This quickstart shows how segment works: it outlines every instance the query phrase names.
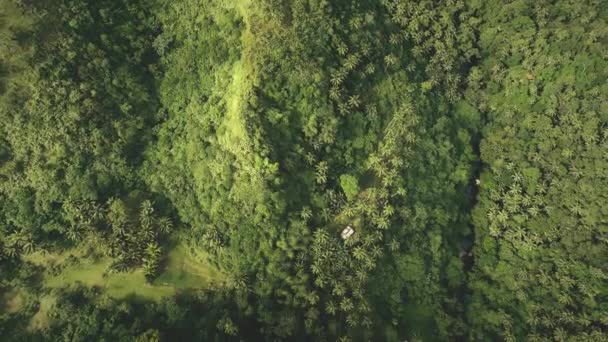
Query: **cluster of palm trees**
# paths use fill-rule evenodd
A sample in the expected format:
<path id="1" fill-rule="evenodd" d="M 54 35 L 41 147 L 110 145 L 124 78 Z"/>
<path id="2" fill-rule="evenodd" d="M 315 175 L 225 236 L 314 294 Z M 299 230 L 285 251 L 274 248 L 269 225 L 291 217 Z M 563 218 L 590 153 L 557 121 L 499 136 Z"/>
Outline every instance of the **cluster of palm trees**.
<path id="1" fill-rule="evenodd" d="M 162 255 L 161 238 L 171 233 L 173 226 L 172 222 L 169 218 L 156 215 L 151 201 L 143 200 L 139 206 L 131 205 L 120 199 L 112 198 L 105 204 L 101 204 L 95 201 L 75 200 L 69 198 L 63 204 L 62 208 L 66 221 L 65 236 L 73 243 L 80 243 L 92 234 L 99 234 L 106 243 L 105 253 L 115 259 L 110 270 L 119 271 L 126 271 L 132 268 L 142 268 L 148 280 L 152 280 L 157 273 L 159 262 Z M 32 233 L 22 228 L 7 236 L 0 246 L 0 258 L 15 258 L 21 255 L 34 252 L 37 247 Z"/>
<path id="2" fill-rule="evenodd" d="M 455 100 L 459 97 L 461 80 L 458 74 L 460 67 L 473 57 L 478 55 L 478 51 L 473 43 L 474 39 L 475 25 L 471 10 L 465 7 L 465 3 L 458 1 L 450 1 L 442 3 L 431 1 L 385 0 L 381 1 L 388 12 L 392 22 L 402 29 L 390 35 L 389 42 L 393 45 L 398 45 L 406 41 L 412 44 L 411 53 L 415 64 L 425 65 L 424 76 L 431 88 L 440 85 L 444 88 L 448 99 Z M 399 60 L 388 54 L 384 59 L 387 66 L 396 64 Z M 459 18 L 457 26 L 454 20 L 455 16 Z M 410 64 L 411 72 L 414 64 Z"/>
<path id="3" fill-rule="evenodd" d="M 66 237 L 76 243 L 83 241 L 90 234 L 100 234 L 106 243 L 105 253 L 114 259 L 110 270 L 117 271 L 126 271 L 132 268 L 142 267 L 148 279 L 152 279 L 157 272 L 159 261 L 162 255 L 162 250 L 160 244 L 161 237 L 166 236 L 172 231 L 173 224 L 170 219 L 155 214 L 153 204 L 149 199 L 141 201 L 132 199 L 124 200 L 117 198 L 110 198 L 104 205 L 94 201 L 76 201 L 69 198 L 63 205 L 64 215 L 70 223 L 65 232 Z M 18 242 L 14 246 L 26 246 L 20 249 L 33 249 L 33 245 Z M 17 241 L 23 241 L 22 237 Z"/>
<path id="4" fill-rule="evenodd" d="M 314 283 L 324 293 L 325 313 L 332 316 L 343 317 L 349 326 L 370 326 L 372 322 L 369 316 L 370 306 L 364 294 L 370 272 L 375 268 L 377 260 L 382 256 L 385 248 L 383 244 L 384 232 L 390 228 L 395 210 L 390 194 L 405 195 L 405 191 L 396 178 L 406 165 L 401 162 L 390 162 L 394 160 L 401 160 L 404 151 L 408 152 L 416 140 L 407 138 L 407 134 L 419 122 L 410 105 L 404 105 L 402 109 L 395 114 L 385 133 L 384 141 L 380 146 L 383 150 L 378 152 L 369 166 L 376 171 L 376 176 L 380 181 L 377 187 L 372 187 L 364 190 L 353 201 L 345 202 L 341 209 L 342 213 L 350 219 L 361 222 L 360 232 L 356 238 L 343 241 L 336 236 L 330 235 L 327 229 L 318 229 L 314 234 L 311 253 L 311 270 L 315 278 Z M 394 251 L 400 248 L 398 241 L 391 241 L 389 248 Z M 385 182 L 385 178 L 393 178 Z M 323 176 L 326 170 L 322 168 Z"/>
<path id="5" fill-rule="evenodd" d="M 5 259 L 15 258 L 24 253 L 30 253 L 35 250 L 35 246 L 32 233 L 22 229 L 7 236 L 7 238 L 0 241 L 0 260 Z"/>
<path id="6" fill-rule="evenodd" d="M 108 254 L 115 258 L 112 268 L 120 271 L 135 267 L 142 267 L 147 279 L 152 280 L 157 273 L 160 259 L 162 255 L 162 250 L 160 245 L 161 237 L 166 236 L 172 231 L 172 222 L 168 218 L 155 215 L 152 202 L 148 200 L 142 201 L 139 209 L 129 208 L 121 199 L 111 199 L 109 206 L 109 223 L 111 227 L 111 232 L 108 236 L 109 244 Z M 136 220 L 132 217 L 136 215 Z"/>

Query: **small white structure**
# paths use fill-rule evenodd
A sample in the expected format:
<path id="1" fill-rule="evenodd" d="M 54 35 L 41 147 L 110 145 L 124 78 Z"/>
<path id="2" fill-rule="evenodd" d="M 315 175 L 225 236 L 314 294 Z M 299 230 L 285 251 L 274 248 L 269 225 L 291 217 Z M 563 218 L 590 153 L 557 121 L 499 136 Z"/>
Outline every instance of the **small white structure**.
<path id="1" fill-rule="evenodd" d="M 345 227 L 341 233 L 341 238 L 345 240 L 351 237 L 355 232 L 355 231 L 349 224 L 346 228 Z"/>

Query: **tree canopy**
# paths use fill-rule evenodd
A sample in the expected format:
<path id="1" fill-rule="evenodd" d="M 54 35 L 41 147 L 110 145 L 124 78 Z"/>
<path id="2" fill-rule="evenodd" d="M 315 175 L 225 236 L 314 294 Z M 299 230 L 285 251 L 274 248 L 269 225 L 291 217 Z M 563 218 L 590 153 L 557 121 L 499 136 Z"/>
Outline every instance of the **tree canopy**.
<path id="1" fill-rule="evenodd" d="M 0 336 L 8 341 L 43 340 L 223 341 L 227 340 L 412 341 L 604 341 L 608 339 L 608 33 L 608 7 L 604 1 L 353 0 L 176 0 L 3 0 L 0 5 Z M 353 236 L 344 240 L 339 235 L 347 225 L 356 228 Z"/>

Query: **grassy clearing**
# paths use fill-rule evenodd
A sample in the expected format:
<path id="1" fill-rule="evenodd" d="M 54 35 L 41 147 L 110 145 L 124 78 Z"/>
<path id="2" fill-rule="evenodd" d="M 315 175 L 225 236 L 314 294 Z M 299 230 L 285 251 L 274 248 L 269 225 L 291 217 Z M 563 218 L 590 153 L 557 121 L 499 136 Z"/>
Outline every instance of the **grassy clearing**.
<path id="1" fill-rule="evenodd" d="M 247 131 L 244 126 L 244 121 L 242 114 L 246 103 L 243 99 L 245 94 L 249 88 L 248 82 L 246 82 L 247 77 L 246 72 L 243 68 L 243 61 L 238 61 L 234 64 L 232 74 L 232 82 L 227 92 L 227 106 L 225 126 L 226 135 L 218 139 L 229 150 L 234 153 L 239 153 L 246 144 Z"/>
<path id="2" fill-rule="evenodd" d="M 57 289 L 77 285 L 103 288 L 108 296 L 119 299 L 134 296 L 148 300 L 157 301 L 175 294 L 181 290 L 202 288 L 213 285 L 218 286 L 224 282 L 225 275 L 209 262 L 207 255 L 200 253 L 195 256 L 189 252 L 185 246 L 177 244 L 168 253 L 164 269 L 152 284 L 147 282 L 142 271 L 135 271 L 127 273 L 108 273 L 107 271 L 112 261 L 110 257 L 95 258 L 100 253 L 88 244 L 59 253 L 37 251 L 24 257 L 24 259 L 45 268 L 43 276 L 43 286 L 47 289 Z M 28 330 L 38 330 L 47 328 L 50 324 L 49 312 L 55 304 L 57 298 L 52 295 L 45 295 L 40 298 L 40 304 L 37 313 L 32 317 L 28 326 Z M 17 312 L 23 305 L 23 297 L 18 288 L 5 293 L 1 298 L 0 307 L 4 312 Z"/>
<path id="3" fill-rule="evenodd" d="M 247 10 L 249 6 L 250 0 L 241 0 L 227 6 L 233 7 L 242 17 L 246 27 L 243 31 L 241 37 L 241 58 L 233 64 L 230 74 L 232 80 L 226 92 L 226 113 L 223 131 L 226 133 L 218 138 L 226 149 L 236 154 L 248 155 L 248 135 L 245 125 L 244 112 L 247 106 L 247 94 L 253 87 L 252 80 L 254 76 L 246 57 L 250 49 L 250 45 L 253 41 L 249 28 Z"/>
<path id="4" fill-rule="evenodd" d="M 89 238 L 88 242 L 72 248 L 60 251 L 40 250 L 27 254 L 21 255 L 22 260 L 42 267 L 48 270 L 55 267 L 60 267 L 65 264 L 68 258 L 72 257 L 78 259 L 88 259 L 92 256 L 101 254 L 101 252 L 95 247 L 103 245 L 103 243 L 100 237 L 92 234 Z"/>
<path id="5" fill-rule="evenodd" d="M 109 295 L 115 298 L 123 298 L 129 296 L 135 296 L 144 298 L 149 300 L 158 301 L 166 297 L 174 295 L 180 288 L 172 285 L 163 286 L 163 285 L 150 284 L 146 282 L 144 274 L 140 271 L 135 271 L 137 272 L 114 274 L 110 275 L 104 286 L 108 295 Z"/>
<path id="6" fill-rule="evenodd" d="M 40 302 L 38 312 L 32 317 L 30 321 L 27 329 L 31 331 L 34 330 L 39 330 L 48 328 L 50 325 L 50 319 L 48 314 L 56 302 L 56 296 L 47 295 L 40 298 Z"/>
<path id="7" fill-rule="evenodd" d="M 178 289 L 183 288 L 199 288 L 211 285 L 219 285 L 224 281 L 225 277 L 218 269 L 211 265 L 206 254 L 200 253 L 196 257 L 189 252 L 185 246 L 178 245 L 168 253 L 167 265 L 165 269 L 154 282 L 155 285 L 171 286 Z"/>
<path id="8" fill-rule="evenodd" d="M 77 249 L 72 249 L 70 250 L 59 253 L 55 253 L 44 250 L 39 250 L 29 254 L 23 255 L 22 258 L 23 260 L 34 264 L 40 266 L 47 268 L 58 266 L 64 263 L 67 258 L 71 255 L 76 256 L 80 254 Z"/>
<path id="9" fill-rule="evenodd" d="M 210 285 L 221 285 L 225 276 L 203 257 L 195 257 L 189 253 L 185 247 L 179 244 L 169 251 L 164 269 L 152 284 L 146 282 L 143 272 L 139 271 L 124 273 L 107 273 L 112 260 L 108 257 L 96 258 L 97 252 L 91 252 L 91 247 L 85 246 L 60 253 L 38 252 L 27 255 L 24 259 L 46 268 L 43 277 L 43 287 L 51 289 L 57 289 L 78 284 L 91 287 L 99 287 L 105 289 L 106 293 L 112 297 L 121 299 L 130 296 L 137 296 L 145 299 L 158 301 L 165 297 L 173 295 L 180 290 L 187 289 L 203 288 Z M 70 256 L 76 257 L 76 262 L 72 263 Z"/>

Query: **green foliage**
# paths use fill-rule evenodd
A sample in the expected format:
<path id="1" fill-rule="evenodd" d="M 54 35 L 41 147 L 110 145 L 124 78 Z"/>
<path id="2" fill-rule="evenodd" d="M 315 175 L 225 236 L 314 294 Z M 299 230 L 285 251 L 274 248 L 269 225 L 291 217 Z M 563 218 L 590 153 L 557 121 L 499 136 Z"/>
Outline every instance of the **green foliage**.
<path id="1" fill-rule="evenodd" d="M 601 236 L 605 234 L 606 212 L 599 208 L 605 206 L 606 174 L 606 141 L 604 133 L 606 98 L 598 95 L 608 91 L 604 81 L 607 76 L 605 46 L 599 37 L 607 37 L 606 12 L 598 2 L 572 3 L 561 1 L 537 4 L 525 1 L 515 1 L 502 8 L 489 4 L 482 7 L 482 15 L 489 20 L 481 27 L 480 46 L 490 58 L 483 59 L 470 73 L 466 98 L 488 117 L 480 147 L 482 161 L 488 165 L 481 176 L 479 203 L 474 212 L 476 239 L 475 252 L 476 262 L 470 285 L 473 295 L 469 308 L 472 340 L 484 337 L 511 340 L 601 340 L 606 338 L 605 322 L 606 268 L 606 241 Z"/>
<path id="2" fill-rule="evenodd" d="M 0 304 L 0 333 L 15 340 L 381 340 L 532 340 L 602 341 L 607 339 L 608 186 L 607 8 L 600 0 L 574 1 L 296 0 L 219 1 L 215 0 L 53 0 L 44 2 L 7 0 L 0 3 Z M 157 294 L 141 302 L 125 297 L 134 284 Z M 68 251 L 84 249 L 93 240 L 102 254 L 67 256 Z M 344 240 L 340 233 L 349 224 L 356 232 Z"/>
<path id="3" fill-rule="evenodd" d="M 0 93 L 0 134 L 4 156 L 0 170 L 0 190 L 7 213 L 3 226 L 9 232 L 25 231 L 36 239 L 44 240 L 54 234 L 75 235 L 66 228 L 74 224 L 68 201 L 82 202 L 101 201 L 133 189 L 139 181 L 134 170 L 141 161 L 141 150 L 151 135 L 150 127 L 155 121 L 156 102 L 152 74 L 148 67 L 154 63 L 150 43 L 152 24 L 135 4 L 111 1 L 51 1 L 29 5 L 21 2 L 6 1 L 2 6 L 8 7 L 10 16 L 2 30 L 2 42 L 9 45 L 0 58 L 0 65 L 9 72 L 3 78 L 5 85 Z M 81 208 L 87 216 L 90 209 Z"/>
<path id="4" fill-rule="evenodd" d="M 158 330 L 156 329 L 150 329 L 148 330 L 147 330 L 143 333 L 135 338 L 135 342 L 160 342 L 160 334 Z"/>
<path id="5" fill-rule="evenodd" d="M 347 174 L 344 174 L 340 176 L 340 185 L 346 196 L 349 200 L 353 200 L 355 197 L 359 192 L 359 186 L 357 178 L 351 175 Z"/>

